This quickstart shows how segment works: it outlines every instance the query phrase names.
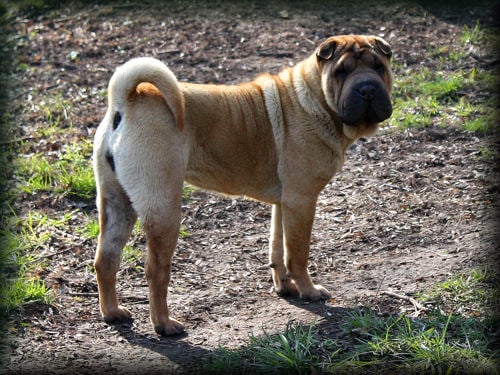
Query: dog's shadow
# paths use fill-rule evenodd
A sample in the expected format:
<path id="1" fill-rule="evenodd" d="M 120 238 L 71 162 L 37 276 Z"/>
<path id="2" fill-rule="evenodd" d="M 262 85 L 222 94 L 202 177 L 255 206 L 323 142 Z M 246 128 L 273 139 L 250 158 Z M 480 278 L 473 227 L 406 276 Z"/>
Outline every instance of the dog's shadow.
<path id="1" fill-rule="evenodd" d="M 157 353 L 172 363 L 169 369 L 176 373 L 175 369 L 180 367 L 184 372 L 191 373 L 190 371 L 198 370 L 201 364 L 209 358 L 212 351 L 199 345 L 195 345 L 185 340 L 189 335 L 188 331 L 178 335 L 167 337 L 151 334 L 145 334 L 137 332 L 134 326 L 134 319 L 130 319 L 129 321 L 121 323 L 108 323 L 108 325 L 114 328 L 118 333 L 122 337 L 133 346 L 138 346 Z M 170 373 L 166 367 L 161 373 Z"/>
<path id="2" fill-rule="evenodd" d="M 316 315 L 316 319 L 310 322 L 323 337 L 328 338 L 336 337 L 340 334 L 343 335 L 342 323 L 349 314 L 357 310 L 357 307 L 349 307 L 335 306 L 324 300 L 316 301 L 306 301 L 296 297 L 283 297 L 289 304 L 301 309 L 306 310 Z"/>
<path id="3" fill-rule="evenodd" d="M 202 365 L 209 362 L 214 355 L 217 349 L 213 348 L 208 348 L 194 344 L 186 340 L 189 336 L 189 331 L 170 337 L 155 336 L 154 334 L 144 334 L 137 331 L 133 319 L 125 323 L 109 323 L 118 333 L 122 337 L 133 346 L 138 346 L 157 353 L 172 363 L 174 367 L 176 366 L 181 368 L 183 372 L 192 373 L 200 370 Z M 338 336 L 342 332 L 341 323 L 353 308 L 349 308 L 329 305 L 326 301 L 309 302 L 304 301 L 297 297 L 290 297 L 281 297 L 290 304 L 298 308 L 306 310 L 315 314 L 318 317 L 311 322 L 324 338 Z M 257 315 L 254 319 L 259 319 Z"/>

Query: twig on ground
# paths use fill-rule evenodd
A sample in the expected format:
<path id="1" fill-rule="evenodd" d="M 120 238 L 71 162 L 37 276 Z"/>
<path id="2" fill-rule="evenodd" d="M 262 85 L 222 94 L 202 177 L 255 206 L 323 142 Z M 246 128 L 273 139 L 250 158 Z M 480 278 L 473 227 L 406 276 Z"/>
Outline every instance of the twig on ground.
<path id="1" fill-rule="evenodd" d="M 67 248 L 60 251 L 53 253 L 41 255 L 35 257 L 29 262 L 33 264 L 34 263 L 39 262 L 43 260 L 47 260 L 69 252 L 73 249 L 71 248 Z"/>
<path id="2" fill-rule="evenodd" d="M 67 293 L 71 296 L 91 297 L 98 297 L 98 293 L 96 292 L 69 292 Z"/>
<path id="3" fill-rule="evenodd" d="M 427 308 L 413 298 L 408 296 L 398 294 L 393 292 L 388 291 L 384 291 L 380 293 L 384 296 L 384 294 L 395 298 L 400 299 L 407 301 L 409 301 L 414 306 L 415 310 L 415 312 L 411 316 L 415 317 L 419 316 L 421 312 L 426 311 L 427 311 Z"/>

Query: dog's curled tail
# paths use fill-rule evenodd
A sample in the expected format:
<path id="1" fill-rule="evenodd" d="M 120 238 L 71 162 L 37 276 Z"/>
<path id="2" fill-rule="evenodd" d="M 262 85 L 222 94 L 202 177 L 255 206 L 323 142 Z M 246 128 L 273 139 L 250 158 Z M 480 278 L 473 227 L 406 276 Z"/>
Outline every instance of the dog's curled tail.
<path id="1" fill-rule="evenodd" d="M 175 119 L 177 128 L 182 131 L 184 127 L 184 98 L 175 76 L 169 68 L 159 60 L 148 57 L 141 57 L 139 58 L 134 58 L 117 68 L 110 81 L 108 91 L 108 98 L 110 109 L 121 112 L 126 108 L 127 101 L 135 94 L 137 86 L 141 83 L 147 82 L 155 86 L 161 93 L 167 105 L 173 114 Z"/>

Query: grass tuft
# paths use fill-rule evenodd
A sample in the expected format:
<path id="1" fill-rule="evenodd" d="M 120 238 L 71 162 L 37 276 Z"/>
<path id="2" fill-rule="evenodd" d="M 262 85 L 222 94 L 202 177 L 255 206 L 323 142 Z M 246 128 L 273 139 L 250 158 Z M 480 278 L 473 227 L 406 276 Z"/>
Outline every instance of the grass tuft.
<path id="1" fill-rule="evenodd" d="M 39 192 L 51 192 L 61 196 L 68 195 L 86 199 L 95 197 L 95 183 L 90 158 L 92 145 L 89 141 L 81 141 L 64 147 L 60 155 L 53 156 L 40 153 L 27 156 L 23 159 L 17 160 L 17 176 L 21 186 L 21 190 L 30 194 L 35 194 Z"/>
<path id="2" fill-rule="evenodd" d="M 210 362 L 203 366 L 202 373 L 210 374 L 229 373 L 227 374 L 258 373 L 299 374 L 310 374 L 316 366 L 319 359 L 315 352 L 320 342 L 315 338 L 316 331 L 313 325 L 304 326 L 296 322 L 290 322 L 283 333 L 269 333 L 264 330 L 261 336 L 250 335 L 247 346 L 237 351 L 220 348 L 214 354 Z"/>
<path id="3" fill-rule="evenodd" d="M 1 295 L 4 302 L 1 307 L 0 316 L 6 319 L 11 315 L 13 311 L 28 304 L 36 303 L 51 304 L 53 300 L 52 294 L 49 288 L 45 285 L 44 281 L 39 279 L 33 272 L 38 265 L 31 253 L 28 251 L 31 237 L 27 238 L 9 229 L 2 230 L 2 237 L 1 244 L 3 249 L 2 254 L 2 262 L 5 280 L 1 286 Z"/>
<path id="4" fill-rule="evenodd" d="M 6 291 L 7 299 L 7 305 L 9 312 L 17 308 L 28 304 L 41 302 L 41 303 L 49 305 L 53 302 L 52 294 L 43 281 L 37 278 L 30 278 L 26 279 L 22 278 L 18 278 L 7 287 L 10 288 Z"/>
<path id="5" fill-rule="evenodd" d="M 259 370 L 268 371 L 271 369 L 279 373 L 297 373 L 295 374 L 309 373 L 317 361 L 317 357 L 313 353 L 312 349 L 317 343 L 313 335 L 314 333 L 313 326 L 305 327 L 299 324 L 293 322 L 288 324 L 284 333 L 269 334 L 265 330 L 263 335 L 257 337 L 253 335 L 250 336 L 249 349 L 248 353 L 252 355 L 253 359 L 253 367 Z"/>

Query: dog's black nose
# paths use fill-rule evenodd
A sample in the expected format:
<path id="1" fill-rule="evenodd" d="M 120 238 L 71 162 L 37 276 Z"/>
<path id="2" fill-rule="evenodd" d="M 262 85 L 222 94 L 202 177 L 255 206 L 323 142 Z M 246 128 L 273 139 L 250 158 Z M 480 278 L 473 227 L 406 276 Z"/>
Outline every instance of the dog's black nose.
<path id="1" fill-rule="evenodd" d="M 389 94 L 382 83 L 374 79 L 359 79 L 352 87 L 348 94 L 344 96 L 344 99 L 339 111 L 339 115 L 345 124 L 355 126 L 362 123 L 378 123 L 388 118 L 392 112 L 392 107 Z"/>
<path id="2" fill-rule="evenodd" d="M 375 95 L 377 89 L 374 85 L 370 84 L 364 84 L 366 85 L 362 85 L 358 90 L 359 93 L 363 99 L 368 101 L 373 99 Z"/>

